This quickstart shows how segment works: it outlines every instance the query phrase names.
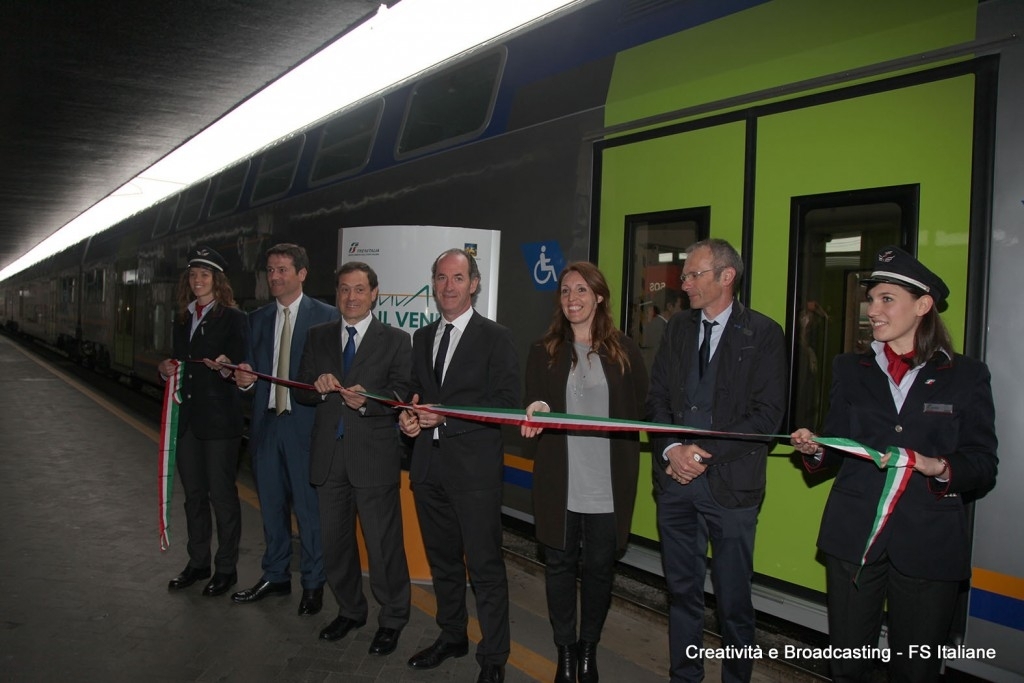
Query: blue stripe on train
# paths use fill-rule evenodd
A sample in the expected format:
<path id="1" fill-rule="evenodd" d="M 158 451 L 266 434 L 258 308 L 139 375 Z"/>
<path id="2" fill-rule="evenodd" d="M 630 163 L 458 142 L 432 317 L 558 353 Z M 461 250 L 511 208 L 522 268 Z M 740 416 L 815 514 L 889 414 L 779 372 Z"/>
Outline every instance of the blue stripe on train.
<path id="1" fill-rule="evenodd" d="M 527 471 L 509 466 L 504 466 L 504 482 L 524 488 L 528 490 L 532 490 L 533 473 Z"/>
<path id="2" fill-rule="evenodd" d="M 988 621 L 1018 630 L 1024 631 L 1024 600 L 1022 600 L 972 587 L 971 591 L 969 613 L 971 617 Z"/>

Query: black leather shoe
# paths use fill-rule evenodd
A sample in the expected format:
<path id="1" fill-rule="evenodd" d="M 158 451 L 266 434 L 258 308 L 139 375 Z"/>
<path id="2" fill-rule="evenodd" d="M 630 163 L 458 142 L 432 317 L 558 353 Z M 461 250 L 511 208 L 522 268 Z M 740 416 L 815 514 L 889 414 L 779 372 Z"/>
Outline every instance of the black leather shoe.
<path id="1" fill-rule="evenodd" d="M 504 674 L 504 666 L 491 664 L 482 665 L 480 673 L 477 679 L 477 683 L 503 683 L 505 677 Z"/>
<path id="2" fill-rule="evenodd" d="M 205 596 L 218 596 L 224 593 L 231 587 L 237 583 L 237 572 L 225 573 L 218 572 L 214 574 L 212 579 L 204 588 L 202 594 Z"/>
<path id="3" fill-rule="evenodd" d="M 319 638 L 328 641 L 336 641 L 342 639 L 352 630 L 361 627 L 365 625 L 365 619 L 361 621 L 357 621 L 343 616 L 339 616 L 320 632 Z"/>
<path id="4" fill-rule="evenodd" d="M 556 673 L 553 683 L 577 683 L 577 673 L 578 647 L 576 643 L 565 646 L 557 645 L 558 655 Z"/>
<path id="5" fill-rule="evenodd" d="M 322 607 L 323 595 L 323 587 L 315 589 L 304 589 L 298 608 L 298 614 L 301 616 L 311 616 L 320 612 Z"/>
<path id="6" fill-rule="evenodd" d="M 232 595 L 232 601 L 239 603 L 249 603 L 261 600 L 267 596 L 273 594 L 286 595 L 291 593 L 291 586 L 290 582 L 272 582 L 260 580 L 251 588 L 237 592 Z"/>
<path id="7" fill-rule="evenodd" d="M 178 590 L 186 588 L 201 580 L 211 577 L 211 572 L 209 568 L 199 569 L 187 566 L 177 577 L 169 581 L 168 586 L 168 590 Z"/>
<path id="8" fill-rule="evenodd" d="M 383 656 L 390 654 L 396 650 L 401 630 L 382 627 L 378 629 L 368 650 L 368 654 L 372 655 Z"/>
<path id="9" fill-rule="evenodd" d="M 416 654 L 408 660 L 408 667 L 415 669 L 424 670 L 437 668 L 446 658 L 457 658 L 465 656 L 468 652 L 468 640 L 457 643 L 443 642 L 439 640 L 432 645 Z"/>
<path id="10" fill-rule="evenodd" d="M 580 640 L 578 644 L 578 679 L 579 683 L 598 683 L 599 678 L 596 659 L 597 643 L 588 641 Z"/>

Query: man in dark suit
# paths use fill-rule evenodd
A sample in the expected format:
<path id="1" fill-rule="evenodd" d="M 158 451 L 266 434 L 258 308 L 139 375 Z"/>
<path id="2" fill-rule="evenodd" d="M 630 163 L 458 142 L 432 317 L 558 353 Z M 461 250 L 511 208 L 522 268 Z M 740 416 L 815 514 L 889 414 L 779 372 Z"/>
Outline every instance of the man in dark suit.
<path id="1" fill-rule="evenodd" d="M 703 656 L 688 657 L 688 646 L 702 647 L 704 622 L 704 590 L 709 539 L 713 550 L 712 575 L 724 645 L 739 648 L 754 644 L 755 618 L 751 596 L 754 538 L 758 512 L 765 492 L 766 458 L 771 445 L 769 441 L 710 438 L 686 439 L 676 435 L 652 436 L 652 456 L 664 571 L 672 598 L 669 619 L 671 681 L 701 681 L 704 675 Z M 690 246 L 681 279 L 692 310 L 671 318 L 655 359 L 647 403 L 649 420 L 706 429 L 761 434 L 776 433 L 785 412 L 787 375 L 784 335 L 779 324 L 747 308 L 733 297 L 744 268 L 737 252 L 725 240 L 711 239 Z M 749 681 L 753 663 L 751 658 L 728 658 L 723 661 L 723 681 Z"/>
<path id="2" fill-rule="evenodd" d="M 309 452 L 314 410 L 293 401 L 288 389 L 282 385 L 260 382 L 248 370 L 291 379 L 297 376 L 303 347 L 310 326 L 338 319 L 337 309 L 302 294 L 308 270 L 308 257 L 303 247 L 285 243 L 273 246 L 267 252 L 266 274 L 270 291 L 276 300 L 256 310 L 249 317 L 253 356 L 251 363 L 240 363 L 234 379 L 240 388 L 254 391 L 249 441 L 253 473 L 260 502 L 266 547 L 262 560 L 262 576 L 255 585 L 231 596 L 236 603 L 252 603 L 274 594 L 291 593 L 291 562 L 292 552 L 291 511 L 293 507 L 298 522 L 301 550 L 300 564 L 303 593 L 298 610 L 299 615 L 312 615 L 320 612 L 325 578 L 318 506 L 316 492 L 309 482 Z"/>
<path id="3" fill-rule="evenodd" d="M 379 604 L 378 629 L 368 651 L 372 655 L 388 655 L 396 649 L 401 630 L 409 620 L 411 590 L 403 539 L 400 497 L 401 452 L 394 408 L 356 393 L 362 391 L 391 397 L 406 394 L 411 369 L 410 338 L 404 331 L 384 325 L 371 314 L 378 295 L 378 275 L 364 262 L 347 262 L 337 273 L 337 305 L 343 320 L 312 327 L 304 350 L 299 373 L 300 382 L 315 385 L 316 391 L 296 389 L 296 399 L 316 407 L 311 455 L 310 480 L 318 489 L 327 579 L 339 605 L 339 615 L 319 633 L 322 640 L 337 640 L 366 623 L 368 608 L 362 587 L 362 575 L 356 537 L 357 513 L 368 553 L 371 589 Z"/>
<path id="4" fill-rule="evenodd" d="M 508 587 L 501 547 L 502 534 L 501 511 L 504 449 L 499 425 L 443 417 L 424 408 L 404 411 L 400 417 L 402 432 L 415 439 L 410 476 L 437 603 L 436 621 L 442 632 L 435 642 L 408 660 L 412 669 L 433 669 L 450 657 L 461 657 L 468 653 L 466 586 L 467 569 L 474 589 L 482 638 L 475 653 L 481 668 L 478 682 L 504 681 L 504 667 L 510 651 Z M 520 405 L 518 362 L 510 331 L 473 311 L 472 304 L 480 289 L 480 272 L 472 254 L 454 248 L 441 254 L 432 265 L 433 292 L 442 318 L 413 334 L 413 403 L 510 408 Z"/>

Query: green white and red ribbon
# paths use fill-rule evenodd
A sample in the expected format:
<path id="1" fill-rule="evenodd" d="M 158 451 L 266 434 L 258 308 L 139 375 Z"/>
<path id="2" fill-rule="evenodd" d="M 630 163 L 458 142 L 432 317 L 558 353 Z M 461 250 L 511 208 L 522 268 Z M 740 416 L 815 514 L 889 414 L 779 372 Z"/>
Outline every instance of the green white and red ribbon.
<path id="1" fill-rule="evenodd" d="M 179 407 L 182 401 L 180 390 L 184 369 L 184 365 L 172 359 L 176 371 L 165 382 L 161 420 L 160 444 L 158 469 L 160 550 L 167 550 L 170 544 L 169 538 L 170 509 L 173 491 L 173 478 L 177 440 Z"/>

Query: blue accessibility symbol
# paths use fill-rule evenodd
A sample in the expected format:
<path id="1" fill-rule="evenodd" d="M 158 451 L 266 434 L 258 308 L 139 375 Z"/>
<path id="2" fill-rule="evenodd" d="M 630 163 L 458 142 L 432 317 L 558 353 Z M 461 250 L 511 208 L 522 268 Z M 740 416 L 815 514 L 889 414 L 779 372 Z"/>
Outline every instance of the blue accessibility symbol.
<path id="1" fill-rule="evenodd" d="M 521 249 L 536 289 L 542 291 L 555 291 L 558 286 L 558 275 L 565 266 L 565 262 L 558 241 L 547 241 L 522 244 Z"/>

